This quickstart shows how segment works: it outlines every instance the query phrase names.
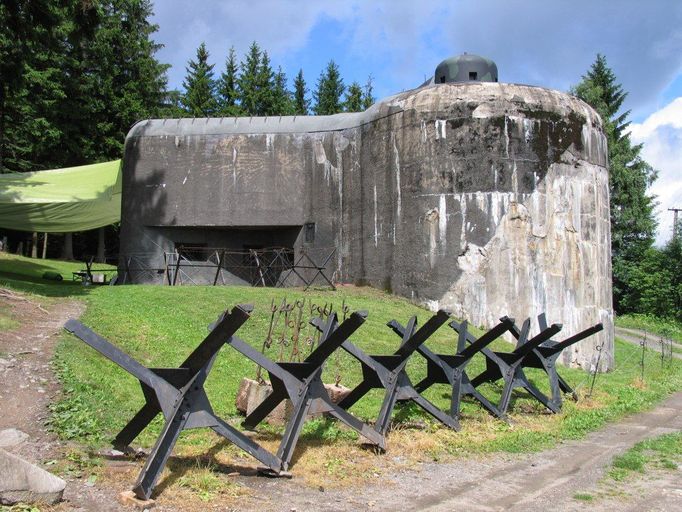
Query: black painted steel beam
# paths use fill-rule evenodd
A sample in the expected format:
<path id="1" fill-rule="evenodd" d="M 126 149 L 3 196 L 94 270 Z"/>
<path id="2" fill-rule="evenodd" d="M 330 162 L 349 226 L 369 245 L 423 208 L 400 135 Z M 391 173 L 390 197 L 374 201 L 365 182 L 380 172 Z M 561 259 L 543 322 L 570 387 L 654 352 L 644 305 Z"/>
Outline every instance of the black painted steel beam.
<path id="1" fill-rule="evenodd" d="M 549 339 L 529 353 L 524 360 L 523 366 L 541 369 L 547 373 L 549 379 L 551 394 L 550 400 L 558 411 L 562 406 L 562 392 L 570 395 L 574 400 L 578 399 L 577 393 L 558 372 L 556 362 L 563 350 L 586 338 L 603 330 L 603 324 L 599 323 L 561 341 Z M 541 330 L 547 330 L 548 326 L 545 314 L 543 313 L 538 316 L 538 325 Z M 519 330 L 515 325 L 512 333 L 520 345 L 522 338 Z"/>
<path id="2" fill-rule="evenodd" d="M 440 326 L 446 323 L 450 317 L 448 312 L 442 310 L 433 315 L 420 329 L 416 328 L 416 317 L 411 318 L 401 335 L 402 339 L 400 347 L 391 355 L 368 355 L 349 340 L 346 341 L 340 346 L 361 363 L 363 379 L 338 405 L 347 410 L 373 389 L 385 389 L 384 399 L 375 424 L 375 430 L 385 436 L 389 428 L 394 408 L 397 402 L 411 401 L 449 428 L 458 429 L 459 425 L 457 421 L 425 398 L 415 389 L 405 369 L 408 360 Z"/>
<path id="3" fill-rule="evenodd" d="M 514 326 L 514 320 L 504 316 L 499 324 L 476 340 L 468 331 L 468 325 L 466 321 L 462 323 L 458 335 L 456 354 L 437 354 L 433 352 L 423 343 L 416 351 L 427 360 L 427 374 L 424 379 L 414 386 L 416 391 L 421 393 L 435 384 L 449 384 L 452 389 L 450 410 L 449 415 L 459 426 L 461 401 L 463 396 L 471 396 L 493 415 L 500 418 L 504 416 L 499 409 L 484 396 L 472 385 L 465 369 L 473 357 L 496 339 Z M 394 320 L 388 324 L 398 335 L 404 335 L 405 329 Z M 472 343 L 467 346 L 466 342 L 468 336 Z"/>
<path id="4" fill-rule="evenodd" d="M 470 381 L 475 388 L 485 382 L 494 382 L 502 378 L 504 382 L 502 394 L 497 408 L 502 415 L 506 415 L 511 399 L 512 391 L 517 388 L 525 389 L 528 393 L 554 413 L 559 411 L 554 402 L 533 385 L 526 376 L 524 370 L 524 362 L 527 356 L 561 330 L 561 324 L 555 324 L 542 330 L 539 334 L 531 339 L 528 339 L 530 328 L 530 320 L 526 320 L 519 331 L 517 328 L 518 340 L 517 347 L 511 352 L 497 352 L 485 347 L 479 351 L 486 357 L 486 369 Z M 461 332 L 463 326 L 454 320 L 450 325 L 456 332 Z M 473 336 L 466 335 L 467 342 L 472 343 L 476 341 Z"/>
<path id="5" fill-rule="evenodd" d="M 354 313 L 338 326 L 335 313 L 331 314 L 329 319 L 322 328 L 322 335 L 318 346 L 303 362 L 274 362 L 234 335 L 228 343 L 240 353 L 250 359 L 268 372 L 273 390 L 244 420 L 244 427 L 253 429 L 284 400 L 289 399 L 292 403 L 293 411 L 287 423 L 277 454 L 281 461 L 283 471 L 288 469 L 305 420 L 310 412 L 329 413 L 337 419 L 356 431 L 371 444 L 384 451 L 385 447 L 384 436 L 334 403 L 325 388 L 321 378 L 324 364 L 331 354 L 341 346 L 365 321 L 367 313 L 363 311 Z"/>

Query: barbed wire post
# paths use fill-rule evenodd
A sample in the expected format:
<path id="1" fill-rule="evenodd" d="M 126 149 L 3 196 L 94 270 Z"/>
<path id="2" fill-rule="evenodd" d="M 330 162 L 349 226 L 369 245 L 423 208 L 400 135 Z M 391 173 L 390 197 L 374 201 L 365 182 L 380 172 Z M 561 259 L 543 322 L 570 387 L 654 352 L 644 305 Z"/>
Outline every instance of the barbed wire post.
<path id="1" fill-rule="evenodd" d="M 597 353 L 597 358 L 596 363 L 593 368 L 592 380 L 591 381 L 590 388 L 589 392 L 587 396 L 591 398 L 596 382 L 597 376 L 599 373 L 599 369 L 603 350 L 603 342 L 596 347 Z"/>
<path id="2" fill-rule="evenodd" d="M 645 359 L 645 355 L 647 348 L 647 332 L 645 329 L 644 334 L 644 338 L 641 339 L 640 345 L 642 349 L 641 354 L 640 369 L 641 367 L 641 383 L 644 384 L 644 379 Z"/>

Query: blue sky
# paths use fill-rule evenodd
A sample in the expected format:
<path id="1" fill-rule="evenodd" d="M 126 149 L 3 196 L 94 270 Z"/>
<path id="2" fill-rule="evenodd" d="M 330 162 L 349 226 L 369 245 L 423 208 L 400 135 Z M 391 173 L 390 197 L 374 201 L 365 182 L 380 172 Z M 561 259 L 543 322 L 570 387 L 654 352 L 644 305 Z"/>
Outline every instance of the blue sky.
<path id="1" fill-rule="evenodd" d="M 194 56 L 199 43 L 205 42 L 218 75 L 222 70 L 229 47 L 234 46 L 240 61 L 252 40 L 268 51 L 274 66 L 280 65 L 290 79 L 302 68 L 310 89 L 330 59 L 336 60 L 346 84 L 357 81 L 363 85 L 371 74 L 378 98 L 420 85 L 442 59 L 467 51 L 491 58 L 498 64 L 500 81 L 527 84 L 566 90 L 578 82 L 598 54 L 602 52 L 629 96 L 624 107 L 631 111 L 633 140 L 645 143 L 645 158 L 661 172 L 658 182 L 651 190 L 659 197 L 659 244 L 669 237 L 672 217 L 666 210 L 671 206 L 682 207 L 682 157 L 678 144 L 682 139 L 682 102 L 682 72 L 682 0 L 422 0 L 418 1 L 396 0 L 229 0 L 156 0 L 154 21 L 160 27 L 154 38 L 165 46 L 157 55 L 161 61 L 173 65 L 169 72 L 170 87 L 181 89 L 187 61 Z"/>

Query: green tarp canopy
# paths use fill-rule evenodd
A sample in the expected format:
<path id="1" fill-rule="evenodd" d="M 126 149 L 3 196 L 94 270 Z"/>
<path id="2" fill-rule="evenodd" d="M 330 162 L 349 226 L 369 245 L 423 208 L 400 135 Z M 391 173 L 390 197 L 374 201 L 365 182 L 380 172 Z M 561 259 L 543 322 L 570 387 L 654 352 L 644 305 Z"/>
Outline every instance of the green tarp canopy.
<path id="1" fill-rule="evenodd" d="M 61 169 L 24 173 L 0 174 L 0 228 L 34 232 L 75 232 L 93 229 L 112 224 L 120 221 L 121 195 L 121 160 L 109 162 Z"/>

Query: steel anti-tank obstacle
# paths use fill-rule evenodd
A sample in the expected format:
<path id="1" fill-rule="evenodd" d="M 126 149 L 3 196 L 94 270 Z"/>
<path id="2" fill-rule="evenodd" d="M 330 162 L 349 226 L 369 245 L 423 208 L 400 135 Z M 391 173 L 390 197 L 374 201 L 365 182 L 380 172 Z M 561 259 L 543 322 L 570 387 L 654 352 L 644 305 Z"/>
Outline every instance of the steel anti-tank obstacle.
<path id="1" fill-rule="evenodd" d="M 460 326 L 457 345 L 455 354 L 436 354 L 423 344 L 416 351 L 427 360 L 427 374 L 425 378 L 415 385 L 415 390 L 420 393 L 435 384 L 449 384 L 451 388 L 451 400 L 450 415 L 459 426 L 461 399 L 465 396 L 471 396 L 493 415 L 501 419 L 505 415 L 472 385 L 471 381 L 466 371 L 466 367 L 474 356 L 484 350 L 488 345 L 513 327 L 514 320 L 504 316 L 498 324 L 476 340 L 468 330 L 468 324 L 465 320 Z M 388 324 L 400 335 L 404 330 L 397 322 L 393 321 Z M 467 346 L 467 339 L 472 343 Z"/>
<path id="2" fill-rule="evenodd" d="M 133 489 L 138 498 L 148 500 L 182 430 L 208 427 L 254 457 L 276 474 L 280 472 L 282 464 L 280 459 L 266 450 L 254 441 L 215 415 L 204 389 L 204 384 L 220 349 L 248 319 L 252 306 L 240 305 L 225 313 L 202 342 L 178 368 L 147 368 L 76 320 L 69 319 L 64 327 L 98 352 L 137 378 L 140 382 L 146 403 L 119 433 L 111 444 L 123 450 L 140 434 L 159 413 L 163 414 L 165 421 L 163 429 L 151 451 Z"/>
<path id="3" fill-rule="evenodd" d="M 287 423 L 277 454 L 281 461 L 282 469 L 288 469 L 302 428 L 309 413 L 328 413 L 360 434 L 371 444 L 383 450 L 385 446 L 384 436 L 334 403 L 322 383 L 321 376 L 325 362 L 365 321 L 367 312 L 362 311 L 353 313 L 342 323 L 338 326 L 335 313 L 331 313 L 323 328 L 323 333 L 319 345 L 301 362 L 274 362 L 236 336 L 231 337 L 228 344 L 267 371 L 273 388 L 271 393 L 245 418 L 244 427 L 254 428 L 284 400 L 289 399 L 293 406 L 293 411 Z"/>
<path id="4" fill-rule="evenodd" d="M 320 333 L 318 344 L 303 361 L 275 362 L 235 335 L 250 316 L 252 305 L 240 305 L 223 314 L 209 329 L 209 334 L 178 368 L 147 368 L 75 319 L 67 321 L 65 329 L 140 380 L 145 404 L 117 435 L 112 444 L 124 451 L 160 412 L 164 417 L 164 426 L 132 489 L 139 498 L 148 500 L 182 430 L 209 427 L 261 462 L 270 475 L 280 475 L 289 468 L 304 422 L 309 414 L 328 413 L 352 429 L 381 451 L 386 449 L 386 437 L 396 402 L 411 401 L 449 428 L 459 429 L 461 398 L 469 395 L 495 416 L 505 418 L 513 389 L 522 388 L 553 412 L 560 412 L 563 392 L 578 396 L 568 383 L 558 374 L 555 363 L 564 349 L 603 329 L 602 324 L 597 324 L 561 341 L 552 339 L 562 328 L 558 323 L 548 326 L 544 313 L 538 317 L 540 333 L 530 339 L 530 319 L 517 328 L 512 318 L 503 317 L 497 325 L 477 338 L 469 331 L 467 322 L 450 321 L 449 326 L 458 333 L 456 347 L 453 354 L 435 353 L 426 346 L 428 339 L 451 318 L 447 311 L 438 311 L 418 330 L 416 317 L 412 317 L 404 327 L 394 319 L 386 325 L 401 337 L 399 348 L 391 355 L 368 355 L 349 340 L 365 322 L 367 311 L 353 312 L 339 324 L 336 314 L 330 311 L 327 318 L 313 318 L 310 322 Z M 272 391 L 244 420 L 246 428 L 254 428 L 285 399 L 291 401 L 293 411 L 288 420 L 277 453 L 272 454 L 247 436 L 215 415 L 204 389 L 204 384 L 220 350 L 225 345 L 229 345 L 269 373 Z M 340 347 L 361 363 L 363 379 L 338 405 L 334 403 L 322 381 L 322 373 L 326 362 Z M 374 388 L 384 389 L 384 397 L 374 426 L 370 426 L 346 411 Z M 451 388 L 450 410 L 446 413 L 420 394 L 434 384 L 448 384 Z M 414 385 L 406 370 L 408 359 L 417 352 L 427 361 L 427 376 Z M 548 375 L 551 397 L 546 396 L 525 375 L 524 368 L 539 368 Z M 500 379 L 504 384 L 499 404 L 495 405 L 477 390 L 478 385 Z M 518 340 L 512 352 L 493 351 L 487 346 L 508 331 Z M 469 377 L 466 368 L 476 354 L 485 356 L 486 369 L 474 378 Z M 268 338 L 272 336 L 272 318 Z"/>
<path id="5" fill-rule="evenodd" d="M 397 402 L 411 401 L 446 426 L 455 429 L 459 428 L 458 422 L 420 394 L 415 388 L 406 371 L 406 366 L 409 359 L 439 327 L 446 323 L 450 317 L 448 311 L 440 310 L 427 321 L 422 327 L 417 330 L 417 316 L 411 318 L 402 330 L 400 347 L 392 355 L 368 355 L 348 339 L 340 346 L 361 363 L 363 379 L 338 405 L 347 410 L 373 389 L 385 389 L 384 398 L 374 428 L 384 436 L 388 431 L 393 411 Z M 318 329 L 322 322 L 317 320 Z"/>

